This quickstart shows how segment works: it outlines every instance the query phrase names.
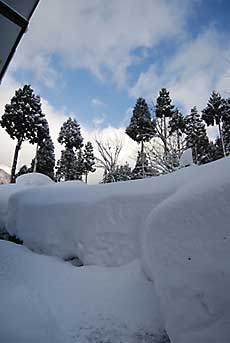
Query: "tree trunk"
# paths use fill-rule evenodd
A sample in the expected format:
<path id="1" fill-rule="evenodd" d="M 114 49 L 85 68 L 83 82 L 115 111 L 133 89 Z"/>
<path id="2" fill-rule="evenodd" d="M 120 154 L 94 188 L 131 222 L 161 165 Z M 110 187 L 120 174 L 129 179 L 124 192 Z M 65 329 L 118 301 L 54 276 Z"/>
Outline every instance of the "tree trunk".
<path id="1" fill-rule="evenodd" d="M 17 164 L 18 156 L 20 148 L 21 148 L 22 140 L 18 140 L 17 144 L 15 148 L 15 151 L 13 161 L 11 172 L 11 181 L 9 182 L 14 183 L 15 183 L 15 175 Z"/>
<path id="2" fill-rule="evenodd" d="M 87 185 L 88 177 L 88 173 L 86 171 L 85 176 L 85 182 Z"/>
<path id="3" fill-rule="evenodd" d="M 33 172 L 36 172 L 37 166 L 37 159 L 38 147 L 38 143 L 37 143 L 35 155 L 34 161 Z"/>
<path id="4" fill-rule="evenodd" d="M 220 123 L 218 125 L 219 130 L 219 134 L 221 142 L 223 152 L 224 158 L 226 156 L 225 147 L 225 146 L 223 138 L 222 129 Z"/>
<path id="5" fill-rule="evenodd" d="M 144 178 L 145 177 L 144 162 L 144 143 L 142 139 L 141 144 L 141 156 L 142 170 L 142 177 Z"/>

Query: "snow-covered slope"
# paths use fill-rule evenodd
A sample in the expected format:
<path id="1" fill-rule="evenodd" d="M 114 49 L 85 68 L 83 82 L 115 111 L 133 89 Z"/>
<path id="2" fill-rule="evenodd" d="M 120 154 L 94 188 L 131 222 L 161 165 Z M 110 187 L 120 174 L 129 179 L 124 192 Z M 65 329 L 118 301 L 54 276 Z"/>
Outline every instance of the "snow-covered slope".
<path id="1" fill-rule="evenodd" d="M 93 342 L 134 343 L 138 342 L 147 343 L 157 343 L 163 327 L 159 311 L 158 301 L 155 294 L 153 284 L 146 280 L 140 269 L 138 261 L 120 268 L 90 267 L 77 268 L 56 258 L 35 254 L 24 247 L 4 241 L 0 241 L 0 342 L 5 343 L 85 343 Z"/>
<path id="2" fill-rule="evenodd" d="M 167 198 L 151 211 L 145 224 L 142 250 L 143 254 L 143 263 L 146 273 L 155 281 L 166 323 L 166 327 L 171 340 L 176 343 L 230 343 L 230 210 L 230 162 L 229 158 L 199 168 L 199 174 L 193 174 L 188 182 Z"/>

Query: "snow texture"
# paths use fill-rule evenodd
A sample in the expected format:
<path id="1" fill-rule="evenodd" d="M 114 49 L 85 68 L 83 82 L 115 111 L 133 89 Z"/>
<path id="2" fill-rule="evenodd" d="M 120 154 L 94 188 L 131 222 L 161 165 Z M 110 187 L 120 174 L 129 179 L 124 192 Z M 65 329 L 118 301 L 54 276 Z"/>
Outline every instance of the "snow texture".
<path id="1" fill-rule="evenodd" d="M 38 173 L 30 173 L 19 176 L 16 180 L 16 184 L 8 184 L 0 185 L 0 230 L 5 230 L 7 221 L 8 213 L 8 207 L 9 199 L 11 195 L 16 193 L 17 192 L 28 189 L 28 185 L 31 189 L 31 187 L 41 186 L 54 183 L 48 176 Z"/>
<path id="2" fill-rule="evenodd" d="M 179 185 L 187 180 L 187 174 L 177 172 L 181 175 L 169 175 L 141 180 L 100 185 L 89 185 L 85 187 L 79 187 L 75 182 L 71 188 L 63 182 L 61 187 L 56 184 L 30 189 L 14 194 L 10 196 L 7 227 L 8 232 L 24 241 L 24 244 L 35 251 L 64 258 L 78 256 L 86 264 L 117 266 L 127 263 L 140 256 L 140 238 L 143 232 L 143 223 L 150 211 L 162 201 L 175 192 Z"/>
<path id="3" fill-rule="evenodd" d="M 159 303 L 154 291 L 154 285 L 146 279 L 140 268 L 138 261 L 122 267 L 112 268 L 90 266 L 86 267 L 74 267 L 70 264 L 53 257 L 38 255 L 30 251 L 25 247 L 4 241 L 0 241 L 0 324 L 0 341 L 6 343 L 78 343 L 110 343 L 159 343 L 163 327 L 159 310 Z"/>
<path id="4" fill-rule="evenodd" d="M 142 249 L 144 268 L 149 277 L 155 281 L 157 293 L 160 297 L 161 308 L 166 322 L 166 328 L 172 342 L 179 343 L 230 343 L 230 258 L 230 213 L 229 209 L 230 203 L 230 177 L 229 173 L 230 159 L 226 158 L 200 167 L 183 169 L 184 173 L 192 174 L 187 184 L 181 185 L 171 196 L 167 198 L 151 211 L 145 223 Z"/>

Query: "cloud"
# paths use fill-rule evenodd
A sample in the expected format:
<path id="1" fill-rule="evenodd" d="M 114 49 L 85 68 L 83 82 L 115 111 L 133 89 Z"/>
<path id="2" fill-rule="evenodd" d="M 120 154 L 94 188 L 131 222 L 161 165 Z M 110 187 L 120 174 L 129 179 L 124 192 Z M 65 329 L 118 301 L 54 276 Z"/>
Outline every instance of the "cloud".
<path id="1" fill-rule="evenodd" d="M 189 111 L 191 107 L 196 105 L 200 111 L 206 104 L 212 90 L 217 89 L 224 95 L 230 86 L 230 70 L 230 66 L 226 58 L 230 53 L 230 45 L 226 43 L 225 37 L 218 33 L 215 29 L 211 27 L 204 32 L 200 33 L 196 38 L 184 43 L 174 56 L 170 57 L 161 68 L 156 64 L 152 64 L 147 71 L 140 74 L 136 82 L 129 91 L 130 96 L 136 97 L 143 96 L 150 100 L 154 101 L 159 92 L 160 88 L 164 87 L 168 88 L 174 101 L 180 104 L 185 112 Z"/>
<path id="2" fill-rule="evenodd" d="M 114 140 L 118 137 L 123 143 L 123 148 L 121 153 L 119 162 L 124 164 L 127 160 L 132 166 L 136 155 L 137 145 L 125 134 L 125 130 L 123 127 L 117 128 L 110 126 L 106 128 L 100 128 L 99 126 L 91 128 L 87 127 L 84 123 L 80 123 L 81 125 L 82 136 L 84 137 L 84 142 L 91 141 L 94 147 L 95 155 L 98 155 L 95 142 L 96 137 L 105 142 Z M 69 114 L 67 111 L 54 108 L 46 99 L 41 98 L 42 105 L 42 109 L 46 116 L 49 123 L 50 133 L 55 146 L 55 150 L 56 162 L 60 157 L 62 146 L 57 141 L 60 129 L 64 121 L 68 118 Z M 12 140 L 0 125 L 1 148 L 0 151 L 0 165 L 4 165 L 5 170 L 11 167 L 16 141 Z M 3 114 L 5 104 L 9 103 L 16 89 L 22 86 L 11 77 L 8 73 L 1 86 L 0 101 L 0 115 Z M 19 155 L 18 164 L 18 168 L 25 164 L 29 166 L 35 153 L 35 146 L 30 144 L 27 142 L 23 142 Z M 101 171 L 97 170 L 94 174 L 90 173 L 89 178 L 89 183 L 97 183 L 101 178 Z"/>
<path id="3" fill-rule="evenodd" d="M 96 107 L 100 107 L 105 105 L 104 102 L 103 103 L 100 99 L 96 98 L 92 98 L 91 101 L 91 106 Z"/>
<path id="4" fill-rule="evenodd" d="M 53 86 L 60 75 L 58 64 L 73 69 L 84 68 L 103 81 L 111 76 L 118 86 L 124 86 L 127 80 L 127 70 L 138 58 L 135 53 L 139 47 L 146 55 L 146 50 L 155 46 L 162 40 L 184 35 L 184 26 L 191 7 L 191 1 L 187 0 L 168 0 L 125 0 L 113 0 L 109 1 L 103 0 L 86 1 L 82 0 L 68 0 L 68 6 L 66 0 L 47 0 L 41 1 L 31 21 L 29 29 L 19 46 L 13 68 L 29 69 L 48 86 Z"/>

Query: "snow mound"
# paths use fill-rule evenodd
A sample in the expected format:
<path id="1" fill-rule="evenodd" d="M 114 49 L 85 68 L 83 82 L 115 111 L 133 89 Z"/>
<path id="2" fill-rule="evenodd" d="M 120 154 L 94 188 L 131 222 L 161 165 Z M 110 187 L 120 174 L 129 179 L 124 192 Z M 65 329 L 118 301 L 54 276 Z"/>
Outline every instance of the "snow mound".
<path id="1" fill-rule="evenodd" d="M 93 267 L 84 267 L 78 268 L 52 257 L 35 254 L 24 247 L 4 241 L 0 241 L 0 323 L 0 332 L 1 342 L 8 343 L 16 342 L 21 343 L 31 342 L 36 343 L 74 343 L 79 342 L 83 343 L 96 342 L 132 343 L 137 342 L 150 343 L 160 343 L 160 333 L 163 329 L 158 300 L 155 293 L 153 283 L 148 281 L 143 274 L 137 261 L 125 266 L 117 268 Z"/>
<path id="2" fill-rule="evenodd" d="M 229 172 L 230 160 L 228 158 L 197 168 L 187 168 L 194 170 L 193 177 L 169 197 L 152 210 L 146 222 L 142 248 L 144 268 L 150 278 L 155 280 L 157 293 L 160 297 L 161 306 L 166 322 L 166 328 L 172 342 L 181 343 L 228 343 L 230 338 L 230 258 L 230 176 Z M 199 173 L 196 178 L 197 169 Z"/>
<path id="3" fill-rule="evenodd" d="M 33 189 L 27 189 L 10 197 L 7 225 L 8 232 L 23 240 L 24 244 L 35 251 L 50 255 L 55 255 L 65 259 L 70 257 L 77 256 L 86 264 L 117 266 L 127 263 L 140 256 L 140 240 L 143 230 L 143 222 L 151 210 L 178 188 L 181 183 L 185 182 L 189 177 L 189 172 L 185 173 L 182 170 L 172 175 L 161 176 L 149 179 L 101 185 L 90 185 L 83 187 L 71 183 L 66 185 L 59 186 L 55 184 Z"/>
<path id="4" fill-rule="evenodd" d="M 52 183 L 54 183 L 55 182 L 46 175 L 39 173 L 28 173 L 20 176 L 16 178 L 16 184 L 18 184 L 28 186 L 41 186 L 46 185 Z"/>
<path id="5" fill-rule="evenodd" d="M 10 196 L 16 192 L 21 190 L 25 188 L 25 186 L 21 185 L 9 184 L 5 184 L 0 186 L 0 230 L 5 230 L 7 221 L 8 211 L 8 204 Z"/>

